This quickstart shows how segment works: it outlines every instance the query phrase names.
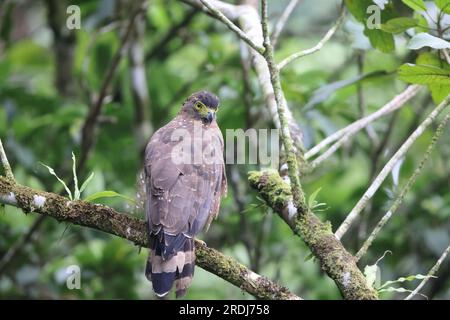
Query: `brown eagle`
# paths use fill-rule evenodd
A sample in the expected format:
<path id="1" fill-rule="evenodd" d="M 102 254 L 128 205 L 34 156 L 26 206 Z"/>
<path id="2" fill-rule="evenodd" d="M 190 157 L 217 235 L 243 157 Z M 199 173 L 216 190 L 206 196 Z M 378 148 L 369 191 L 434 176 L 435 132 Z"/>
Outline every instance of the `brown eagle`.
<path id="1" fill-rule="evenodd" d="M 168 294 L 175 282 L 176 297 L 184 295 L 191 282 L 194 273 L 195 255 L 194 238 L 203 228 L 207 230 L 212 220 L 218 215 L 221 197 L 226 194 L 227 185 L 223 155 L 223 137 L 216 121 L 216 115 L 219 105 L 219 98 L 208 91 L 201 91 L 193 94 L 185 101 L 176 117 L 166 125 L 155 132 L 146 147 L 145 158 L 146 212 L 149 231 L 150 252 L 146 268 L 146 276 L 152 283 L 154 291 L 159 298 Z"/>

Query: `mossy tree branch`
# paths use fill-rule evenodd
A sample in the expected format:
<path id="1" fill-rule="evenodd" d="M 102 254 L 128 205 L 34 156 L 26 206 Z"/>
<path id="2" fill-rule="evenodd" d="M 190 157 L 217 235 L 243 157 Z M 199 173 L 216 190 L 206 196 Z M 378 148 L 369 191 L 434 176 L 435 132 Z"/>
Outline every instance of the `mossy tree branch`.
<path id="1" fill-rule="evenodd" d="M 34 212 L 51 217 L 59 221 L 69 222 L 74 224 L 99 230 L 128 240 L 139 246 L 148 247 L 146 222 L 141 219 L 130 216 L 126 214 L 122 214 L 107 206 L 89 203 L 84 201 L 72 201 L 57 194 L 41 191 L 17 184 L 13 181 L 0 175 L 0 203 L 14 206 L 22 209 L 25 213 Z M 205 246 L 197 240 L 196 245 L 197 265 L 227 281 L 259 299 L 301 299 L 286 288 L 281 286 L 262 276 L 255 273 L 232 258 L 224 255 L 218 251 Z"/>
<path id="2" fill-rule="evenodd" d="M 290 227 L 296 235 L 300 236 L 309 247 L 314 255 L 319 261 L 321 267 L 336 283 L 342 295 L 346 299 L 377 299 L 377 293 L 367 285 L 366 280 L 364 276 L 356 265 L 356 259 L 344 249 L 340 241 L 335 238 L 329 223 L 322 223 L 308 208 L 303 214 L 299 214 L 293 203 L 293 199 L 290 186 L 282 179 L 276 170 L 262 172 L 256 171 L 249 173 L 249 181 L 251 186 L 256 189 L 268 204 Z"/>
<path id="3" fill-rule="evenodd" d="M 265 0 L 262 0 L 261 15 L 261 19 L 263 35 L 263 45 L 265 49 L 264 54 L 269 70 L 278 110 L 278 114 L 280 122 L 281 139 L 286 153 L 286 161 L 288 165 L 289 178 L 290 178 L 294 204 L 299 210 L 300 214 L 307 211 L 306 201 L 299 177 L 299 168 L 293 140 L 289 128 L 289 123 L 285 114 L 286 114 L 287 105 L 282 92 L 279 70 L 275 62 L 273 48 L 270 41 L 270 37 L 268 27 L 267 4 Z"/>

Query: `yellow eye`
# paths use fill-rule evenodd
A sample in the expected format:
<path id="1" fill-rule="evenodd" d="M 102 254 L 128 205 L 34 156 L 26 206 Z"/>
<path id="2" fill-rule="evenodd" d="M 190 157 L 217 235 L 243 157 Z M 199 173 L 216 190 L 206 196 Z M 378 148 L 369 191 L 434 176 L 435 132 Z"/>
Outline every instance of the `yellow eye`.
<path id="1" fill-rule="evenodd" d="M 196 102 L 194 107 L 195 107 L 196 110 L 200 110 L 202 106 L 201 102 Z"/>

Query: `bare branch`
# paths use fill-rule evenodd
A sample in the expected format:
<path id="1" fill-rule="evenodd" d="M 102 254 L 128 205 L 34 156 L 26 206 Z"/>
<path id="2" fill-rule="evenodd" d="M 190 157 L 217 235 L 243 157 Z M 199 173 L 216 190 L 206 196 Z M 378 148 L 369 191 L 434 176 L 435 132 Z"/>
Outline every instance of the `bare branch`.
<path id="1" fill-rule="evenodd" d="M 278 65 L 278 68 L 281 70 L 288 64 L 294 61 L 299 58 L 312 54 L 318 51 L 323 47 L 326 42 L 328 42 L 338 29 L 339 29 L 343 22 L 346 14 L 345 6 L 342 6 L 339 18 L 337 20 L 333 26 L 325 35 L 314 47 L 295 53 L 281 61 Z"/>
<path id="2" fill-rule="evenodd" d="M 272 46 L 275 48 L 277 44 L 280 35 L 287 21 L 297 5 L 299 1 L 300 0 L 291 0 L 283 12 L 276 24 L 273 32 L 271 38 Z"/>
<path id="3" fill-rule="evenodd" d="M 417 167 L 414 172 L 408 180 L 406 184 L 389 209 L 379 222 L 363 245 L 357 253 L 355 257 L 358 260 L 364 255 L 383 227 L 397 210 L 402 203 L 406 195 L 411 189 L 415 182 L 417 178 L 420 174 L 425 164 L 429 158 L 437 142 L 444 132 L 449 119 L 450 119 L 450 112 L 448 112 L 444 119 L 440 123 L 421 161 Z"/>
<path id="4" fill-rule="evenodd" d="M 416 129 L 403 144 L 387 163 L 361 198 L 338 229 L 335 234 L 338 239 L 341 239 L 344 234 L 346 233 L 350 226 L 358 217 L 361 212 L 365 207 L 391 171 L 397 163 L 400 160 L 404 157 L 413 144 L 417 139 L 435 119 L 440 113 L 443 110 L 447 107 L 450 99 L 450 95 L 448 95 L 428 116 Z"/>
<path id="5" fill-rule="evenodd" d="M 405 90 L 390 101 L 381 108 L 375 112 L 361 119 L 334 133 L 323 140 L 318 144 L 314 147 L 309 150 L 305 153 L 305 158 L 309 159 L 318 153 L 322 149 L 331 143 L 347 135 L 351 136 L 360 130 L 365 128 L 367 125 L 383 116 L 392 112 L 400 108 L 420 91 L 421 86 L 417 85 L 410 85 Z M 344 141 L 339 144 L 331 153 L 332 153 L 349 138 L 347 137 Z"/>
<path id="6" fill-rule="evenodd" d="M 34 212 L 51 217 L 59 221 L 64 221 L 78 225 L 95 229 L 126 239 L 139 246 L 148 247 L 148 238 L 146 224 L 143 220 L 118 212 L 107 206 L 89 203 L 84 201 L 70 201 L 66 198 L 56 194 L 37 190 L 28 187 L 13 183 L 8 179 L 0 176 L 0 203 L 11 205 L 19 208 L 26 212 Z M 199 266 L 229 282 L 259 299 L 302 299 L 281 286 L 262 276 L 255 273 L 232 258 L 226 256 L 214 249 L 206 247 L 200 242 L 196 240 L 196 261 Z"/>
<path id="7" fill-rule="evenodd" d="M 4 168 L 6 178 L 7 178 L 13 181 L 15 180 L 14 177 L 12 170 L 6 155 L 1 139 L 0 140 L 0 159 L 1 163 Z"/>
<path id="8" fill-rule="evenodd" d="M 450 252 L 450 246 L 448 246 L 436 263 L 428 273 L 426 278 L 424 278 L 415 290 L 408 295 L 405 299 L 406 300 L 411 300 L 414 296 L 418 294 L 420 290 L 424 287 L 428 280 L 436 274 L 440 267 L 442 263 Z"/>
<path id="9" fill-rule="evenodd" d="M 238 27 L 220 11 L 206 0 L 199 0 L 204 6 L 208 8 L 211 13 L 218 19 L 225 24 L 228 28 L 234 32 L 245 42 L 252 48 L 258 52 L 258 53 L 263 54 L 264 52 L 264 48 L 259 45 L 258 45 L 252 41 L 246 33 L 245 33 Z"/>

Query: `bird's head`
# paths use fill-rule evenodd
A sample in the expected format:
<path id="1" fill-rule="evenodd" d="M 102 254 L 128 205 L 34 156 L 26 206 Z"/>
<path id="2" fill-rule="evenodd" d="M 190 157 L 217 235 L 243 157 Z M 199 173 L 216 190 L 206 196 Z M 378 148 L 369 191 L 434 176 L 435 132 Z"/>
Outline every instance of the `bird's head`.
<path id="1" fill-rule="evenodd" d="M 219 107 L 219 98 L 215 95 L 210 92 L 206 91 L 200 91 L 193 94 L 187 98 L 183 105 L 182 110 L 197 119 L 201 119 L 205 123 L 209 124 L 216 119 L 216 113 Z"/>

